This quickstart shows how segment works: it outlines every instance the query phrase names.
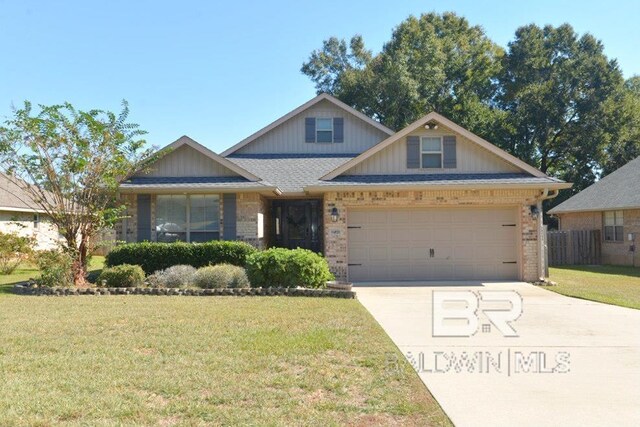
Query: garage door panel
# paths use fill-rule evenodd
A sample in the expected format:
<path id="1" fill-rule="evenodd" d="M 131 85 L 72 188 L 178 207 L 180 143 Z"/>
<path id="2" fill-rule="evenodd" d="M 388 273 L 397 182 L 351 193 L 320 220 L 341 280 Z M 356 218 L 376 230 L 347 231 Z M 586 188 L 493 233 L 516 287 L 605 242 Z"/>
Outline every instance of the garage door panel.
<path id="1" fill-rule="evenodd" d="M 352 281 L 381 280 L 458 280 L 517 279 L 520 265 L 502 263 L 517 261 L 519 254 L 517 247 L 518 241 L 517 208 L 446 208 L 412 209 L 394 208 L 389 209 L 355 209 L 348 212 L 349 226 L 359 225 L 359 229 L 349 228 L 348 242 L 349 248 L 349 276 Z M 434 255 L 429 254 L 433 248 Z"/>

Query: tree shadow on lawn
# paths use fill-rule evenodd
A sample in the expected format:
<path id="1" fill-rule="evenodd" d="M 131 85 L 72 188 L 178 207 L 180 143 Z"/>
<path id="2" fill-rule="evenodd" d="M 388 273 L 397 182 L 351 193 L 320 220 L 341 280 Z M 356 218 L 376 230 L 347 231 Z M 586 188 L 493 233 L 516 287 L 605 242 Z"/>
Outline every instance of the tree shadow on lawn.
<path id="1" fill-rule="evenodd" d="M 640 266 L 635 267 L 631 266 L 607 265 L 568 265 L 566 266 L 552 266 L 553 269 L 592 273 L 612 275 L 617 275 L 640 278 Z"/>

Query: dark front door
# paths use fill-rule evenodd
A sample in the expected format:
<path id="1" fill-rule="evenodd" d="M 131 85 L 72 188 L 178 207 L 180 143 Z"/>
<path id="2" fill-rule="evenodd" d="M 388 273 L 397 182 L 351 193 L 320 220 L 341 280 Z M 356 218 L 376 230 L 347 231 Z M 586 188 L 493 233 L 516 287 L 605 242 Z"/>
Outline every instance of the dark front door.
<path id="1" fill-rule="evenodd" d="M 321 243 L 321 225 L 322 223 L 321 200 L 296 200 L 292 201 L 278 200 L 272 201 L 272 223 L 271 228 L 273 239 L 275 246 L 290 248 L 300 248 L 309 249 L 319 253 L 322 250 Z"/>

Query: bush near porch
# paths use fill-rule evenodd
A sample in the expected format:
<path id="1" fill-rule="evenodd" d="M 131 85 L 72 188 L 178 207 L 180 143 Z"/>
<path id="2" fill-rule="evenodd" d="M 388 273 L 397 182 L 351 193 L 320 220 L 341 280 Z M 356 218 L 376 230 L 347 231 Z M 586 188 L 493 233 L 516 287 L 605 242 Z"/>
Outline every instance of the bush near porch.
<path id="1" fill-rule="evenodd" d="M 187 243 L 183 242 L 165 243 L 146 242 L 125 244 L 117 247 L 107 254 L 105 261 L 106 266 L 111 267 L 123 264 L 139 265 L 149 275 L 176 265 L 190 265 L 196 268 L 223 263 L 240 266 L 244 266 L 248 256 L 258 251 L 257 249 L 247 243 L 235 241 L 212 241 L 204 243 Z"/>

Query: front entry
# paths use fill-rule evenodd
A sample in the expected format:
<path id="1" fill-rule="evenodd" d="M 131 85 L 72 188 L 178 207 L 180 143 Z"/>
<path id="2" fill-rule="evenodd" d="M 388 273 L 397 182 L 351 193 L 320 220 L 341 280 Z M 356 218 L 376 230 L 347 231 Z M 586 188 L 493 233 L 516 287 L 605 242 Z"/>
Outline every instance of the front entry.
<path id="1" fill-rule="evenodd" d="M 309 249 L 315 252 L 322 252 L 322 201 L 315 199 L 307 200 L 272 200 L 271 220 L 271 239 L 273 246 L 289 248 L 291 249 L 300 248 Z"/>

